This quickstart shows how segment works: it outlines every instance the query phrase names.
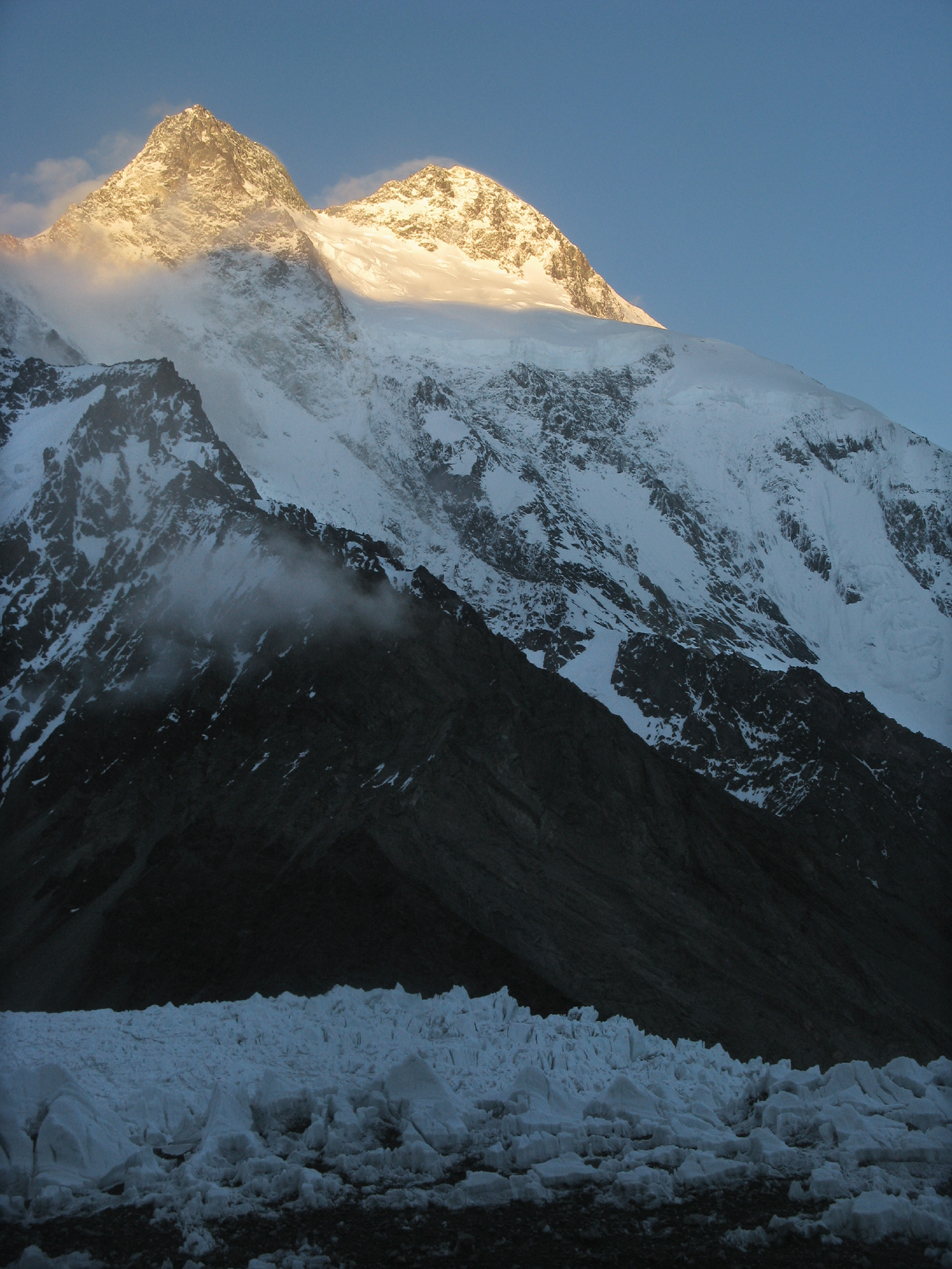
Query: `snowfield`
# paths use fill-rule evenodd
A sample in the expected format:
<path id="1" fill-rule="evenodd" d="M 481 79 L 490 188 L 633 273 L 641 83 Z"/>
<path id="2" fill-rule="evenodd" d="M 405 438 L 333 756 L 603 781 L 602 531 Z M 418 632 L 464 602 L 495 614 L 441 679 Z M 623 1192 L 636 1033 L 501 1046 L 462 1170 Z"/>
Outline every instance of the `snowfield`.
<path id="1" fill-rule="evenodd" d="M 935 1193 L 952 1166 L 952 1063 L 943 1057 L 925 1067 L 898 1057 L 879 1070 L 857 1061 L 800 1072 L 787 1063 L 737 1062 L 719 1047 L 650 1037 L 622 1016 L 600 1022 L 590 1007 L 542 1019 L 502 992 L 472 1000 L 462 988 L 428 999 L 392 990 L 335 989 L 323 996 L 263 998 L 126 1012 L 7 1013 L 1 1016 L 4 1076 L 0 1089 L 0 1203 L 5 1218 L 30 1220 L 154 1200 L 157 1213 L 181 1223 L 184 1250 L 199 1258 L 215 1243 L 206 1223 L 284 1203 L 314 1208 L 356 1200 L 368 1207 L 457 1209 L 523 1202 L 549 1204 L 567 1192 L 596 1191 L 604 1204 L 675 1205 L 697 1190 L 783 1177 L 802 1214 L 772 1220 L 766 1232 L 731 1230 L 725 1240 L 735 1248 L 781 1235 L 870 1240 L 901 1235 L 952 1249 L 952 1200 Z"/>

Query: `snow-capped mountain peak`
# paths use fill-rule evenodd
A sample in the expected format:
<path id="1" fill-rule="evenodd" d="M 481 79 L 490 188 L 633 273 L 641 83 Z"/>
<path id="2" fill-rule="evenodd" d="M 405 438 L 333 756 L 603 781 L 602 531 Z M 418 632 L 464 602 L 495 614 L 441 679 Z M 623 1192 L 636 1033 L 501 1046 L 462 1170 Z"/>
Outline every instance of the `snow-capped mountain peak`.
<path id="1" fill-rule="evenodd" d="M 80 203 L 72 206 L 50 229 L 32 241 L 86 249 L 98 240 L 111 252 L 134 258 L 149 258 L 169 264 L 239 240 L 246 243 L 250 235 L 273 237 L 275 231 L 294 231 L 294 213 L 307 212 L 307 205 L 280 161 L 269 151 L 217 119 L 200 104 L 166 118 L 156 126 L 142 151 L 131 162 Z"/>
<path id="2" fill-rule="evenodd" d="M 633 637 L 650 633 L 714 655 L 744 655 L 771 672 L 797 662 L 946 745 L 952 733 L 950 455 L 803 375 L 717 341 L 694 339 L 635 321 L 598 321 L 578 310 L 557 274 L 584 259 L 543 216 L 489 179 L 464 169 L 430 167 L 359 202 L 317 213 L 308 209 L 276 158 L 197 107 L 160 124 L 140 156 L 52 230 L 2 257 L 0 336 L 16 354 L 110 363 L 165 357 L 200 390 L 208 418 L 267 499 L 303 506 L 319 520 L 368 533 L 440 578 L 535 659 L 606 702 L 652 743 L 675 743 L 640 706 L 625 652 Z M 70 261 L 57 243 L 71 225 L 84 249 Z M 118 275 L 116 286 L 101 286 L 102 263 Z"/>
<path id="3" fill-rule="evenodd" d="M 565 293 L 569 306 L 592 316 L 659 327 L 660 323 L 618 295 L 592 267 L 582 252 L 545 216 L 492 179 L 459 165 L 446 169 L 432 163 L 404 180 L 388 182 L 370 197 L 326 209 L 325 216 L 342 218 L 355 225 L 387 228 L 400 238 L 435 253 L 441 243 L 456 246 L 469 260 L 492 262 L 505 273 L 523 278 L 527 265 L 540 264 L 546 276 Z"/>
<path id="4" fill-rule="evenodd" d="M 60 269 L 71 255 L 76 262 L 122 270 L 139 263 L 173 266 L 237 248 L 245 253 L 252 248 L 267 272 L 269 257 L 304 266 L 333 299 L 335 326 L 343 312 L 334 284 L 353 296 L 378 301 L 464 303 L 497 310 L 553 309 L 655 327 L 660 323 L 618 295 L 551 221 L 495 181 L 461 166 L 444 169 L 431 164 L 405 181 L 390 182 L 371 197 L 321 212 L 311 210 L 280 161 L 270 152 L 197 104 L 158 123 L 140 154 L 43 233 L 25 241 L 0 235 L 0 253 L 22 260 L 53 253 Z"/>

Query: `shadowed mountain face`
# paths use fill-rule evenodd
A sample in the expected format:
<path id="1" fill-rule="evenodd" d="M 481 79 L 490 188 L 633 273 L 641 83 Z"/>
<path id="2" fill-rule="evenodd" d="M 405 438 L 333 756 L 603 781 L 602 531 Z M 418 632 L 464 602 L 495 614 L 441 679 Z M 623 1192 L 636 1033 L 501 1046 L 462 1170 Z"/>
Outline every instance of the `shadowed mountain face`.
<path id="1" fill-rule="evenodd" d="M 741 656 L 727 653 L 716 656 L 683 647 L 663 636 L 635 635 L 620 646 L 612 681 L 619 695 L 631 699 L 656 726 L 652 742 L 655 748 L 706 774 L 733 793 L 822 835 L 830 850 L 848 857 L 862 856 L 862 871 L 880 886 L 891 870 L 904 867 L 901 843 L 920 839 L 941 854 L 952 808 L 952 751 L 908 730 L 873 708 L 861 693 L 841 693 L 810 668 L 795 665 L 783 671 L 767 670 Z"/>
<path id="2" fill-rule="evenodd" d="M 906 845 L 915 880 L 897 893 L 876 889 L 801 832 L 722 793 L 701 777 L 655 754 L 602 707 L 557 677 L 531 667 L 509 642 L 442 612 L 440 584 L 421 575 L 404 636 L 306 643 L 268 636 L 236 678 L 236 659 L 223 648 L 165 699 L 130 708 L 119 692 L 107 693 L 68 718 L 10 791 L 4 812 L 5 931 L 3 1002 L 9 1007 L 122 1007 L 279 991 L 317 992 L 338 981 L 435 989 L 460 981 L 475 991 L 507 983 L 535 1005 L 584 1000 L 606 1013 L 623 1012 L 655 1031 L 721 1041 L 731 1052 L 829 1062 L 838 1051 L 879 1061 L 900 1051 L 928 1056 L 949 1043 L 939 980 L 947 947 L 914 911 L 943 872 L 919 843 Z M 931 1017 L 905 989 L 912 981 L 931 997 Z"/>
<path id="3" fill-rule="evenodd" d="M 47 441 L 40 467 L 3 467 L 17 477 L 4 546 L 15 553 L 8 610 L 15 663 L 8 679 L 8 784 L 2 808 L 2 1005 L 14 1008 L 120 1007 L 278 991 L 318 992 L 337 981 L 435 990 L 457 981 L 477 992 L 503 985 L 542 1010 L 582 1001 L 661 1033 L 719 1041 L 736 1054 L 828 1062 L 839 1052 L 880 1062 L 899 1051 L 930 1059 L 952 1041 L 944 976 L 950 959 L 940 895 L 948 891 L 948 860 L 929 838 L 941 810 L 911 813 L 876 887 L 806 818 L 789 823 L 718 790 L 710 780 L 654 752 L 605 708 L 559 677 L 539 669 L 422 568 L 400 598 L 387 579 L 411 581 L 379 542 L 324 527 L 296 508 L 266 508 L 232 454 L 216 437 L 193 390 L 167 362 L 69 370 L 8 360 L 6 460 L 26 437 Z M 921 737 L 893 729 L 908 768 L 937 760 Z M 856 707 L 831 689 L 827 705 L 848 729 Z M 831 809 L 831 820 L 850 829 L 857 797 Z M 938 796 L 928 780 L 914 787 L 918 802 Z"/>

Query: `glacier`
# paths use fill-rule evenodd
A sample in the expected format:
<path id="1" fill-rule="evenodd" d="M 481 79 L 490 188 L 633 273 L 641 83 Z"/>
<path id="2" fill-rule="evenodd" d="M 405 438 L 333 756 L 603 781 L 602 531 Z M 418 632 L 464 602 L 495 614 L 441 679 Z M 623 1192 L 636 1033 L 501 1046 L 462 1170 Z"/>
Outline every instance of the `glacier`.
<path id="1" fill-rule="evenodd" d="M 599 1019 L 593 1008 L 540 1018 L 503 991 L 473 999 L 461 988 L 427 999 L 398 988 L 370 991 L 339 987 L 321 997 L 282 996 L 139 1011 L 1 1015 L 7 1056 L 17 1055 L 0 1082 L 0 1121 L 4 1126 L 0 1205 L 9 1218 L 30 1208 L 32 1221 L 68 1215 L 75 1221 L 115 1206 L 155 1203 L 156 1219 L 174 1222 L 184 1252 L 206 1256 L 227 1233 L 227 1222 L 280 1205 L 285 1209 L 350 1208 L 460 1211 L 520 1204 L 553 1205 L 571 1193 L 587 1192 L 599 1207 L 650 1211 L 743 1184 L 781 1183 L 797 1213 L 719 1232 L 724 1251 L 797 1239 L 806 1255 L 811 1242 L 912 1238 L 939 1253 L 952 1246 L 952 1201 L 934 1189 L 952 1161 L 952 1065 L 944 1058 L 926 1066 L 898 1057 L 879 1070 L 857 1061 L 799 1071 L 788 1062 L 736 1061 L 720 1047 L 647 1035 L 626 1018 Z"/>

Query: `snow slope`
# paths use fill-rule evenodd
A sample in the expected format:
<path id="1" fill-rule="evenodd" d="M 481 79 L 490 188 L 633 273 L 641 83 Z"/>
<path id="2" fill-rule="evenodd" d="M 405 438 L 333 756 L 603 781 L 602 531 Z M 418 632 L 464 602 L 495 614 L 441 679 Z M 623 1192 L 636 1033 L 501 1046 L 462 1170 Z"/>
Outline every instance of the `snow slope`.
<path id="1" fill-rule="evenodd" d="M 542 260 L 529 257 L 517 271 L 507 272 L 492 258 L 472 258 L 455 242 L 430 241 L 425 245 L 402 237 L 385 224 L 350 220 L 319 211 L 315 213 L 316 239 L 333 278 L 343 292 L 382 302 L 413 301 L 432 303 L 472 304 L 497 309 L 548 308 L 570 312 L 575 309 L 564 287 L 546 273 Z"/>
<path id="2" fill-rule="evenodd" d="M 393 298 L 392 284 L 402 281 L 408 298 L 481 302 L 507 308 L 531 305 L 574 309 L 592 316 L 660 327 L 646 312 L 624 300 L 594 272 L 584 255 L 543 215 L 489 178 L 458 165 L 448 170 L 432 164 L 404 180 L 389 182 L 369 197 L 326 210 L 319 223 L 325 245 L 332 234 L 336 239 L 334 257 L 349 287 L 372 298 Z M 364 258 L 385 256 L 376 269 L 353 268 L 355 246 Z M 398 252 L 400 244 L 412 244 L 410 251 Z M 432 255 L 428 265 L 420 250 Z M 353 226 L 366 231 L 358 237 Z"/>
<path id="3" fill-rule="evenodd" d="M 781 1178 L 808 1210 L 769 1222 L 769 1239 L 831 1235 L 872 1241 L 898 1235 L 952 1248 L 952 1199 L 935 1195 L 952 1162 L 952 1066 L 943 1058 L 925 1067 L 899 1057 L 879 1071 L 860 1061 L 800 1072 L 787 1063 L 737 1062 L 718 1046 L 647 1036 L 627 1018 L 599 1021 L 593 1008 L 540 1018 L 502 992 L 473 1000 L 460 988 L 427 1000 L 397 989 L 366 992 L 343 987 L 314 999 L 289 995 L 130 1013 L 0 1014 L 5 1062 L 1 1094 L 0 1207 L 15 1218 L 30 1199 L 31 1218 L 153 1200 L 157 1216 L 175 1219 L 183 1231 L 183 1252 L 200 1257 L 215 1245 L 214 1221 L 283 1204 L 314 1208 L 354 1200 L 368 1207 L 449 1208 L 552 1201 L 568 1191 L 593 1191 L 602 1203 L 656 1207 L 704 1189 Z M 727 1249 L 768 1242 L 762 1228 L 726 1234 Z"/>

